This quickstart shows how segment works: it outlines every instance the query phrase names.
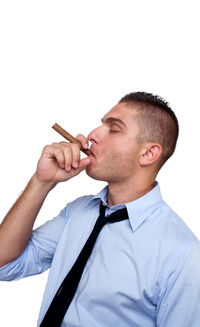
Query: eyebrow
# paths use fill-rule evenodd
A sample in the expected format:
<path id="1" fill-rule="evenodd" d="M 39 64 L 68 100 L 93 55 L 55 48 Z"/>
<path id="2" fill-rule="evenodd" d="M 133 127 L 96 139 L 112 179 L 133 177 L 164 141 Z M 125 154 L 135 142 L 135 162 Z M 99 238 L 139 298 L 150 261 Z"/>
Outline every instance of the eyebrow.
<path id="1" fill-rule="evenodd" d="M 125 127 L 128 127 L 126 125 L 121 119 L 113 117 L 109 117 L 105 119 L 104 120 L 104 116 L 101 120 L 102 123 L 113 123 L 114 122 L 119 123 Z"/>

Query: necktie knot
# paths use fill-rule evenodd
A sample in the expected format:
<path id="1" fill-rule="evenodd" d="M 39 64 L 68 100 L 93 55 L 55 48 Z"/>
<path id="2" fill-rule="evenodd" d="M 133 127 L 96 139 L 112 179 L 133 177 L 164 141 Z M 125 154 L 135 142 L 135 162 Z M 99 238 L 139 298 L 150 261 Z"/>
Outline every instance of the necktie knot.
<path id="1" fill-rule="evenodd" d="M 113 223 L 128 219 L 128 214 L 127 209 L 126 207 L 121 209 L 117 210 L 111 214 L 107 217 L 105 217 L 105 211 L 106 207 L 104 203 L 102 202 L 101 201 L 100 208 L 100 216 L 103 218 L 105 218 L 105 222 Z"/>

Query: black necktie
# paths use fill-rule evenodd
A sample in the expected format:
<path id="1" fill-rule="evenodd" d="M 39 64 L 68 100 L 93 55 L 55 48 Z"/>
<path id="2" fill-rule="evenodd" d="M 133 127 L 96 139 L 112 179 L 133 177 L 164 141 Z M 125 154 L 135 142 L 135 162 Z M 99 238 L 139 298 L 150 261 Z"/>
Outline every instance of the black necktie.
<path id="1" fill-rule="evenodd" d="M 86 263 L 91 253 L 94 246 L 96 240 L 102 228 L 107 222 L 111 223 L 118 222 L 123 220 L 128 219 L 128 214 L 126 208 L 121 209 L 116 211 L 109 216 L 105 218 L 105 210 L 106 206 L 101 202 L 100 207 L 100 214 L 89 237 L 79 255 L 76 261 L 67 275 L 61 284 L 50 305 L 45 315 L 40 327 L 60 327 L 65 314 L 73 298 L 76 291 L 84 269 Z"/>

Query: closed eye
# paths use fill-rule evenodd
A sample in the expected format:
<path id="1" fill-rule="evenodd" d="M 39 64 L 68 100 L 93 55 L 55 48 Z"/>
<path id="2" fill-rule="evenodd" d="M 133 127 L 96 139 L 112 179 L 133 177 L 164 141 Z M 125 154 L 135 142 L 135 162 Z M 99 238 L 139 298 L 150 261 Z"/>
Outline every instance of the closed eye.
<path id="1" fill-rule="evenodd" d="M 113 133 L 120 132 L 120 130 L 119 126 L 115 125 L 113 125 L 112 127 L 111 125 L 110 132 Z"/>

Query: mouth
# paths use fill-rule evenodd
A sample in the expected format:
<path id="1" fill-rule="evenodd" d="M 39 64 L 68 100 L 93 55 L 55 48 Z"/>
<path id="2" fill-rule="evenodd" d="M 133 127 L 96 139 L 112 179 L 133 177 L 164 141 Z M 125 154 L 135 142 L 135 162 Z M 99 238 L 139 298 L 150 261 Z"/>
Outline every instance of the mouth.
<path id="1" fill-rule="evenodd" d="M 90 153 L 89 157 L 95 157 L 95 155 L 92 149 L 90 147 L 89 151 L 90 149 Z"/>

